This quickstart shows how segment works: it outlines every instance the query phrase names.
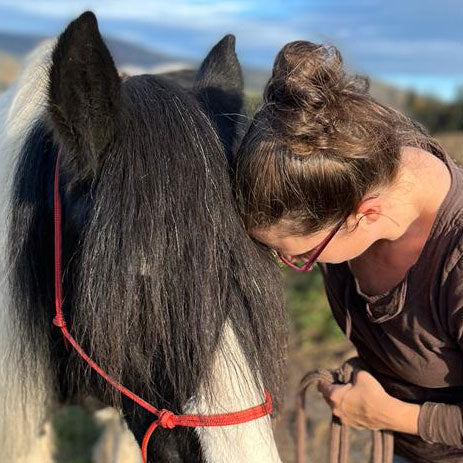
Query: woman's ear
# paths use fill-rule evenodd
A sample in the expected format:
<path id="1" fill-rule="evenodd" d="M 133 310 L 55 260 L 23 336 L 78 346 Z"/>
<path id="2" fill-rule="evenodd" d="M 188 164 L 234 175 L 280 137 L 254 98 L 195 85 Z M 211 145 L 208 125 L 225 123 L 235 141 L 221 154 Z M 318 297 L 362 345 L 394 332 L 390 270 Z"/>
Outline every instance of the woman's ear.
<path id="1" fill-rule="evenodd" d="M 370 196 L 362 200 L 359 204 L 355 213 L 355 227 L 363 227 L 368 226 L 374 223 L 381 217 L 382 207 L 382 201 L 380 195 Z"/>
<path id="2" fill-rule="evenodd" d="M 65 31 L 59 37 L 52 56 L 49 86 L 49 107 L 54 132 L 60 143 L 66 148 L 67 162 L 72 164 L 80 178 L 87 178 L 97 172 L 106 148 L 114 139 L 118 129 L 117 122 L 121 103 L 120 88 L 120 78 L 112 58 L 101 36 L 95 15 L 90 12 L 86 12 L 69 24 Z"/>

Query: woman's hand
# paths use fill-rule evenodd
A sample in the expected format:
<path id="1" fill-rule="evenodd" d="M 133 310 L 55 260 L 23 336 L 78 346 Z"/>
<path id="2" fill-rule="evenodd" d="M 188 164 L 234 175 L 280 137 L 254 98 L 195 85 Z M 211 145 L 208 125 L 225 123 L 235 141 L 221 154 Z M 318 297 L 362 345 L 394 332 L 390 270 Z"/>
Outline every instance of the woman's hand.
<path id="1" fill-rule="evenodd" d="M 403 402 L 387 394 L 379 382 L 369 373 L 365 371 L 358 371 L 354 376 L 353 382 L 346 385 L 333 385 L 320 381 L 318 385 L 319 390 L 335 415 L 346 425 L 356 428 L 365 428 L 374 430 L 385 429 L 412 434 L 418 434 L 418 418 L 420 405 Z"/>

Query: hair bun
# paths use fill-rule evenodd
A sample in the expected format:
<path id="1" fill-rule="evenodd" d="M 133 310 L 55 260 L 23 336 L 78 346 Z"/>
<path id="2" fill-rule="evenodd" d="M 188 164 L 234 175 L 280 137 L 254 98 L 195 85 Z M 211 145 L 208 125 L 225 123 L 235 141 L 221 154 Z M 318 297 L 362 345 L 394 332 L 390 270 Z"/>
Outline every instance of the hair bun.
<path id="1" fill-rule="evenodd" d="M 323 45 L 305 41 L 296 41 L 287 44 L 280 51 L 276 57 L 271 78 L 266 87 L 264 95 L 266 103 L 274 103 L 278 109 L 295 109 L 301 107 L 308 109 L 315 110 L 327 105 L 340 103 L 339 99 L 343 93 L 368 93 L 368 81 L 358 76 L 348 77 L 344 70 L 342 56 L 336 47 L 329 45 Z"/>

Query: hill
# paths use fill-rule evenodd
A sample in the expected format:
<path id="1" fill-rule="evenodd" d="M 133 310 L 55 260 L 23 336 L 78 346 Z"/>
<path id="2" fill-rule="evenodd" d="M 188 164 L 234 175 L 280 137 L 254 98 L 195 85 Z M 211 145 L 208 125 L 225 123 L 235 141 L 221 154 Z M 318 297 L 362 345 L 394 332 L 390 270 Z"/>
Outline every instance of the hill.
<path id="1" fill-rule="evenodd" d="M 134 65 L 144 67 L 155 66 L 167 62 L 175 61 L 188 62 L 190 60 L 170 56 L 158 51 L 149 49 L 112 37 L 105 38 L 115 60 L 118 65 Z M 0 50 L 18 59 L 22 58 L 40 42 L 48 37 L 45 36 L 16 34 L 5 32 L 0 32 Z"/>
<path id="2" fill-rule="evenodd" d="M 150 49 L 112 37 L 106 37 L 105 39 L 118 67 L 130 74 L 172 72 L 182 69 L 193 69 L 199 67 L 199 62 L 181 57 L 171 56 L 156 50 Z M 45 36 L 31 35 L 23 35 L 0 32 L 0 69 L 4 72 L 0 73 L 0 91 L 10 84 L 15 74 L 18 70 L 20 60 L 41 41 L 45 39 Z M 269 74 L 267 71 L 246 66 L 244 73 L 247 89 L 253 93 L 260 93 Z M 185 73 L 185 79 L 189 79 L 192 74 Z"/>

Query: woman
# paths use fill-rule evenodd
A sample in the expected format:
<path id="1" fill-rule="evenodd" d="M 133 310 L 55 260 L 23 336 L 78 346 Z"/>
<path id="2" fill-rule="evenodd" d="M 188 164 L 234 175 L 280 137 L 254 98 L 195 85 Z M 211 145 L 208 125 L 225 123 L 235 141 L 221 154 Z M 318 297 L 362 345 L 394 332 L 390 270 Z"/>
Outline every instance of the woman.
<path id="1" fill-rule="evenodd" d="M 395 431 L 395 452 L 410 461 L 429 462 L 463 462 L 463 172 L 421 127 L 396 111 L 377 102 L 369 95 L 367 79 L 346 74 L 339 52 L 333 47 L 299 41 L 286 45 L 277 56 L 271 78 L 266 87 L 263 105 L 256 115 L 236 157 L 236 195 L 246 227 L 254 238 L 276 252 L 287 265 L 307 271 L 316 259 L 323 273 L 326 292 L 334 317 L 355 345 L 368 370 L 357 374 L 352 384 L 335 386 L 320 384 L 319 388 L 337 416 L 348 425 L 372 429 L 389 429 Z"/>

